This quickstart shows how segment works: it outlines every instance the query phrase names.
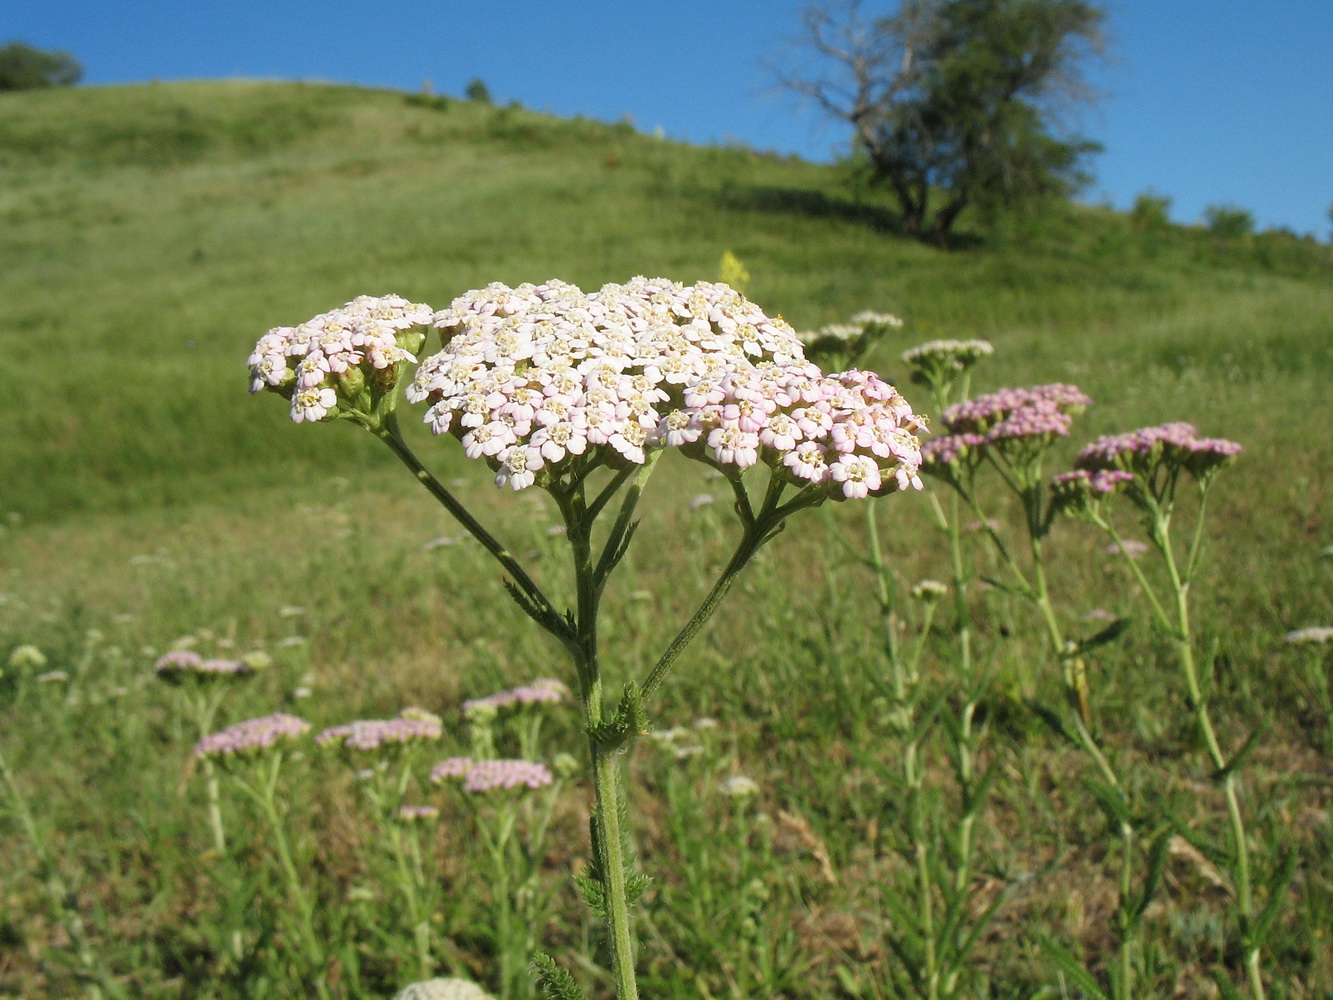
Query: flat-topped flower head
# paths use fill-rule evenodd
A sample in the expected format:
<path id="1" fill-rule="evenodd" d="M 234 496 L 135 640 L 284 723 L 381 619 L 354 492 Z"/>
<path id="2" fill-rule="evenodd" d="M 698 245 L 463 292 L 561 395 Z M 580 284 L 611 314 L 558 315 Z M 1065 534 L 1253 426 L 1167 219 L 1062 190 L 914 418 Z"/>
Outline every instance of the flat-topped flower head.
<path id="1" fill-rule="evenodd" d="M 483 793 L 497 790 L 538 789 L 553 784 L 554 777 L 550 769 L 541 763 L 518 759 L 483 760 L 457 757 L 447 759 L 436 765 L 430 776 L 431 782 L 438 783 L 452 779 L 462 779 L 464 791 L 471 793 Z"/>
<path id="2" fill-rule="evenodd" d="M 1238 443 L 1224 439 L 1200 438 L 1194 426 L 1184 422 L 1173 422 L 1119 434 L 1100 437 L 1081 451 L 1075 462 L 1076 468 L 1091 470 L 1119 470 L 1131 473 L 1148 489 L 1169 490 L 1182 470 L 1204 484 L 1243 449 Z"/>
<path id="3" fill-rule="evenodd" d="M 564 702 L 570 697 L 570 690 L 563 682 L 552 678 L 540 678 L 529 683 L 484 697 L 465 701 L 462 706 L 463 713 L 470 718 L 475 717 L 480 713 L 482 717 L 491 718 L 498 710 Z"/>
<path id="4" fill-rule="evenodd" d="M 860 363 L 877 343 L 891 330 L 901 327 L 904 321 L 890 314 L 864 311 L 853 316 L 849 322 L 828 324 L 815 331 L 801 332 L 798 336 L 804 347 L 806 358 L 822 367 L 844 368 Z"/>
<path id="5" fill-rule="evenodd" d="M 431 783 L 439 783 L 448 779 L 465 777 L 475 763 L 474 759 L 460 756 L 448 758 L 435 765 L 430 774 Z"/>
<path id="6" fill-rule="evenodd" d="M 660 279 L 637 278 L 588 294 L 562 281 L 512 288 L 496 284 L 463 295 L 435 316 L 445 349 L 424 362 L 405 392 L 411 401 L 428 403 L 425 419 L 435 433 L 457 436 L 469 456 L 486 461 L 498 484 L 515 489 L 546 485 L 600 466 L 619 468 L 644 463 L 653 450 L 671 446 L 732 476 L 761 463 L 797 486 L 822 485 L 828 497 L 847 498 L 918 486 L 920 419 L 897 391 L 872 373 L 851 371 L 829 377 L 807 360 L 796 332 L 726 285 L 704 282 L 687 286 Z"/>
<path id="7" fill-rule="evenodd" d="M 10 668 L 18 670 L 39 670 L 46 665 L 48 661 L 46 656 L 37 646 L 30 644 L 20 644 L 11 651 L 7 661 Z"/>
<path id="8" fill-rule="evenodd" d="M 983 435 L 989 443 L 1017 437 L 1052 434 L 1060 435 L 1068 432 L 1068 417 L 1079 413 L 1093 401 L 1076 386 L 1055 383 L 1032 387 L 1003 389 L 952 405 L 944 411 L 943 422 L 950 433 L 974 433 Z"/>
<path id="9" fill-rule="evenodd" d="M 482 987 L 466 979 L 454 978 L 438 978 L 410 984 L 394 995 L 394 1000 L 493 1000 Z"/>
<path id="10" fill-rule="evenodd" d="M 961 482 L 967 473 L 976 468 L 984 458 L 984 448 L 987 442 L 984 435 L 972 433 L 946 434 L 929 439 L 921 446 L 921 472 L 949 482 Z"/>
<path id="11" fill-rule="evenodd" d="M 1122 470 L 1097 470 L 1077 469 L 1053 476 L 1050 485 L 1053 511 L 1072 514 L 1090 513 L 1098 502 L 1119 491 L 1133 481 L 1133 475 Z"/>
<path id="12" fill-rule="evenodd" d="M 314 740 L 319 747 L 338 746 L 346 750 L 371 751 L 437 741 L 443 737 L 441 719 L 419 708 L 408 708 L 396 718 L 381 720 L 361 720 L 324 729 Z"/>
<path id="13" fill-rule="evenodd" d="M 246 659 L 206 658 L 191 650 L 181 650 L 168 651 L 154 663 L 155 674 L 169 684 L 180 684 L 188 682 L 201 683 L 247 678 L 256 671 Z"/>
<path id="14" fill-rule="evenodd" d="M 1333 627 L 1310 626 L 1288 632 L 1285 638 L 1286 644 L 1297 645 L 1322 646 L 1333 642 Z"/>
<path id="15" fill-rule="evenodd" d="M 724 796 L 738 800 L 747 800 L 759 794 L 760 786 L 750 777 L 743 775 L 735 775 L 721 782 L 719 789 Z"/>
<path id="16" fill-rule="evenodd" d="M 1000 456 L 1019 480 L 1030 485 L 1038 481 L 1042 457 L 1054 441 L 1068 434 L 1073 416 L 1092 403 L 1088 396 L 1075 386 L 1057 383 L 1032 387 L 1004 389 L 945 407 L 942 419 L 948 433 L 929 449 L 924 457 L 925 471 L 951 482 L 959 482 L 962 472 L 974 469 L 989 452 Z"/>
<path id="17" fill-rule="evenodd" d="M 940 581 L 929 579 L 924 579 L 915 584 L 911 590 L 911 596 L 922 603 L 933 604 L 945 596 L 948 592 L 948 586 Z"/>
<path id="18" fill-rule="evenodd" d="M 915 346 L 902 353 L 902 361 L 912 369 L 912 381 L 945 391 L 960 376 L 982 359 L 993 354 L 994 348 L 988 341 L 976 339 L 967 340 L 947 339 L 936 339 Z"/>
<path id="19" fill-rule="evenodd" d="M 438 818 L 440 813 L 439 808 L 433 805 L 425 804 L 402 804 L 393 813 L 394 819 L 402 823 L 409 824 L 427 822 Z"/>
<path id="20" fill-rule="evenodd" d="M 194 754 L 195 758 L 221 760 L 254 756 L 280 743 L 300 737 L 311 728 L 310 723 L 296 716 L 283 713 L 276 713 L 235 724 L 205 737 L 196 744 Z"/>
<path id="21" fill-rule="evenodd" d="M 430 307 L 393 295 L 378 297 L 362 296 L 295 327 L 277 327 L 262 336 L 249 358 L 251 392 L 273 391 L 290 400 L 293 421 L 322 421 L 345 415 L 369 420 L 383 401 L 390 400 L 407 363 L 415 362 L 433 317 Z"/>

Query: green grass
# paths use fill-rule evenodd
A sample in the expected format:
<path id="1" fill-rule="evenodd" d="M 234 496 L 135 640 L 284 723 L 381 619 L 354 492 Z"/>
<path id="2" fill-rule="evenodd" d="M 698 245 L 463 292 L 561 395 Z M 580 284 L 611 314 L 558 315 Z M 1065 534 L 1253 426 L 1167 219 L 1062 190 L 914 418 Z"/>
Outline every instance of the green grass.
<path id="1" fill-rule="evenodd" d="M 154 653 L 200 629 L 279 656 L 278 666 L 229 705 L 228 720 L 287 707 L 325 725 L 418 702 L 451 713 L 461 699 L 560 669 L 559 652 L 534 635 L 474 546 L 422 547 L 456 531 L 370 437 L 348 427 L 292 426 L 276 399 L 246 397 L 245 358 L 257 337 L 365 293 L 395 292 L 442 307 L 469 287 L 559 277 L 589 288 L 639 274 L 714 280 L 725 249 L 749 267 L 751 299 L 807 328 L 871 307 L 904 315 L 908 327 L 875 361 L 888 378 L 904 381 L 897 351 L 929 337 L 988 337 L 998 348 L 977 387 L 1072 380 L 1095 398 L 1065 454 L 1092 435 L 1182 418 L 1247 448 L 1214 492 L 1199 629 L 1216 647 L 1227 738 L 1238 743 L 1255 723 L 1268 727 L 1247 779 L 1258 856 L 1267 864 L 1288 847 L 1302 859 L 1268 966 L 1275 997 L 1317 998 L 1333 978 L 1330 763 L 1284 631 L 1333 621 L 1328 559 L 1333 412 L 1333 249 L 1274 233 L 1226 244 L 1194 228 L 1144 232 L 1109 210 L 1070 204 L 939 249 L 895 237 L 881 195 L 853 195 L 838 170 L 732 148 L 691 148 L 602 123 L 348 87 L 230 81 L 0 94 L 0 413 L 9 429 L 0 457 L 0 668 L 12 647 L 33 642 L 72 677 L 69 692 L 8 670 L 0 680 L 0 742 L 63 859 L 108 964 L 144 997 L 281 995 L 261 973 L 224 975 L 212 936 L 221 925 L 195 787 L 181 775 L 190 739 L 148 672 Z M 903 883 L 891 772 L 898 749 L 868 676 L 882 667 L 867 574 L 837 541 L 863 542 L 861 512 L 844 506 L 806 519 L 766 553 L 664 690 L 659 726 L 716 715 L 725 725 L 705 764 L 683 772 L 645 748 L 635 755 L 645 794 L 640 835 L 647 870 L 664 880 L 641 966 L 655 996 L 731 996 L 738 973 L 712 944 L 739 922 L 727 856 L 734 818 L 712 792 L 714 778 L 740 770 L 759 780 L 769 826 L 752 837 L 770 873 L 766 937 L 784 973 L 766 996 L 852 997 L 844 966 L 867 998 L 886 962 L 877 892 Z M 1007 695 L 988 707 L 1003 776 L 983 834 L 983 894 L 1008 881 L 1019 886 L 981 952 L 994 996 L 1026 996 L 1055 981 L 1030 932 L 1040 924 L 1099 963 L 1113 882 L 1095 811 L 1078 795 L 1080 764 Z M 656 477 L 640 537 L 610 600 L 607 642 L 624 677 L 667 642 L 726 553 L 723 503 L 687 511 L 689 497 L 721 491 L 692 468 L 668 463 Z M 1193 740 L 1166 672 L 1167 653 L 1140 610 L 1130 636 L 1095 663 L 1107 732 L 1140 781 L 1191 820 L 1206 824 L 1220 806 L 1183 750 Z M 78 995 L 75 979 L 50 960 L 62 947 L 16 827 L 0 812 L 0 996 Z M 1168 867 L 1168 905 L 1151 917 L 1161 953 L 1157 988 L 1201 997 L 1226 907 L 1203 867 L 1181 854 Z M 413 434 L 430 461 L 517 551 L 539 550 L 542 579 L 563 580 L 540 499 L 498 494 L 457 450 Z M 346 785 L 314 775 L 299 785 L 322 850 L 323 899 L 332 913 L 364 878 Z M 1092 534 L 1067 524 L 1055 536 L 1056 587 L 1070 622 L 1095 607 L 1135 609 Z M 920 496 L 883 501 L 888 549 L 904 583 L 947 572 Z M 583 853 L 579 790 L 560 821 L 549 872 L 563 916 L 547 932 L 561 954 L 589 953 L 567 871 Z M 990 597 L 986 632 L 1005 677 L 1041 644 L 1033 625 L 999 595 Z M 392 961 L 366 952 L 360 996 L 388 995 L 404 979 Z M 681 885 L 731 886 L 691 916 Z M 552 750 L 577 746 L 573 718 L 554 726 Z M 484 944 L 465 948 L 478 976 L 489 974 Z M 827 881 L 811 844 L 822 844 L 838 881 Z M 704 832 L 672 813 L 693 801 Z"/>

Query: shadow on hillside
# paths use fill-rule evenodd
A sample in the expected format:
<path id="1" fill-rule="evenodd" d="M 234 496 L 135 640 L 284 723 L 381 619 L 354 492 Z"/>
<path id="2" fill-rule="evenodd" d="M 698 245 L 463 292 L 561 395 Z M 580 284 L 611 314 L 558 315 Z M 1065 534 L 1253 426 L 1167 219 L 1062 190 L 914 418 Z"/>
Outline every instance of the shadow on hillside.
<path id="1" fill-rule="evenodd" d="M 785 214 L 798 214 L 812 218 L 837 220 L 863 225 L 878 232 L 900 236 L 904 235 L 897 214 L 882 206 L 872 205 L 849 198 L 832 196 L 818 190 L 772 186 L 744 186 L 728 184 L 716 193 L 717 201 L 726 208 Z"/>

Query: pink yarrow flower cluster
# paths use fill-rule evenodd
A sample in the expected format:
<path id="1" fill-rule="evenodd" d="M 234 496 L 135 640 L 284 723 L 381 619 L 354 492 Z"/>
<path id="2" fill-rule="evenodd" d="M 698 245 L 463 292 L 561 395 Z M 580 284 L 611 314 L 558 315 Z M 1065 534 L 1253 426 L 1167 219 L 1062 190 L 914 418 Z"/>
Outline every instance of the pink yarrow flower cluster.
<path id="1" fill-rule="evenodd" d="M 260 339 L 249 359 L 252 393 L 267 390 L 277 392 L 290 400 L 293 421 L 323 421 L 337 416 L 343 405 L 368 413 L 376 400 L 395 387 L 405 362 L 413 362 L 434 314 L 429 306 L 409 302 L 398 295 L 378 297 L 362 296 L 295 327 L 275 327 Z"/>
<path id="2" fill-rule="evenodd" d="M 244 660 L 219 658 L 205 658 L 191 650 L 174 650 L 158 658 L 153 667 L 158 677 L 170 683 L 179 683 L 187 679 L 201 681 L 246 677 L 254 671 Z"/>
<path id="3" fill-rule="evenodd" d="M 1050 482 L 1053 504 L 1057 510 L 1072 512 L 1082 510 L 1094 502 L 1117 492 L 1133 480 L 1133 474 L 1120 470 L 1096 470 L 1077 469 L 1055 475 Z"/>
<path id="4" fill-rule="evenodd" d="M 454 757 L 440 762 L 432 771 L 430 776 L 431 782 L 438 783 L 451 779 L 462 779 L 464 791 L 471 793 L 483 793 L 498 789 L 508 790 L 521 788 L 536 789 L 551 785 L 554 780 L 552 773 L 544 764 L 520 759 L 476 760 L 470 758 Z"/>
<path id="5" fill-rule="evenodd" d="M 1100 437 L 1081 451 L 1075 462 L 1076 468 L 1090 470 L 1119 470 L 1137 475 L 1148 476 L 1161 466 L 1186 470 L 1197 478 L 1205 479 L 1243 449 L 1238 443 L 1225 439 L 1201 438 L 1193 424 L 1174 422 L 1119 434 Z"/>
<path id="6" fill-rule="evenodd" d="M 848 498 L 920 486 L 918 439 L 923 421 L 895 389 L 870 372 L 851 371 L 828 377 L 805 359 L 799 338 L 783 320 L 771 318 L 727 285 L 707 283 L 686 286 L 661 279 L 638 278 L 589 294 L 561 281 L 510 288 L 499 283 L 466 294 L 435 316 L 446 349 L 425 361 L 405 392 L 411 401 L 429 403 L 425 419 L 435 433 L 456 435 L 468 456 L 485 460 L 496 473 L 496 484 L 518 489 L 599 465 L 643 464 L 650 449 L 669 446 L 735 474 L 761 462 L 798 485 L 825 484 L 830 495 Z"/>
<path id="7" fill-rule="evenodd" d="M 1072 415 L 1091 404 L 1091 399 L 1075 386 L 1056 383 L 1036 387 L 1003 389 L 950 406 L 944 411 L 943 421 L 950 433 L 973 433 L 983 435 L 988 444 L 1009 438 L 1051 434 L 1062 435 L 1068 433 Z"/>
<path id="8" fill-rule="evenodd" d="M 196 758 L 222 759 L 255 754 L 283 741 L 301 736 L 311 728 L 310 723 L 298 717 L 282 712 L 235 724 L 205 737 L 197 743 L 193 753 Z"/>
<path id="9" fill-rule="evenodd" d="M 979 460 L 989 447 L 997 447 L 1011 458 L 1038 452 L 1056 438 L 1068 435 L 1074 414 L 1091 404 L 1091 399 L 1075 386 L 1056 383 L 1036 387 L 1003 389 L 949 406 L 941 416 L 948 434 L 930 440 L 922 449 L 924 471 L 947 476 L 957 463 Z"/>
<path id="10" fill-rule="evenodd" d="M 421 709 L 408 708 L 395 718 L 383 720 L 361 720 L 324 729 L 315 739 L 316 745 L 322 747 L 338 744 L 346 750 L 373 751 L 388 747 L 403 746 L 414 743 L 439 741 L 443 735 L 441 719 Z"/>
<path id="11" fill-rule="evenodd" d="M 479 710 L 495 710 L 539 704 L 564 702 L 570 695 L 569 688 L 561 681 L 551 678 L 540 678 L 530 683 L 480 698 L 465 701 L 462 706 L 463 713 L 469 714 Z"/>

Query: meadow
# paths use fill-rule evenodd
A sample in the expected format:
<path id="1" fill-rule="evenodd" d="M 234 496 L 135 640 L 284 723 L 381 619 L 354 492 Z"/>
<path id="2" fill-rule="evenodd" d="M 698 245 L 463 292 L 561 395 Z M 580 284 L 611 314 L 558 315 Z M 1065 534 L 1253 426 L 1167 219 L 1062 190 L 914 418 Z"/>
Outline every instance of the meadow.
<path id="1" fill-rule="evenodd" d="M 436 97 L 328 85 L 229 81 L 0 94 L 0 325 L 8 432 L 0 457 L 0 748 L 10 780 L 0 793 L 0 996 L 222 997 L 311 996 L 388 997 L 422 973 L 411 910 L 427 899 L 437 972 L 465 976 L 506 997 L 531 996 L 524 951 L 535 938 L 596 996 L 610 996 L 602 941 L 571 880 L 588 864 L 586 767 L 578 717 L 568 703 L 501 718 L 489 740 L 502 753 L 529 750 L 538 720 L 541 759 L 574 755 L 557 785 L 514 806 L 515 833 L 499 847 L 477 834 L 505 810 L 429 787 L 424 771 L 480 740 L 461 703 L 566 671 L 563 654 L 506 596 L 500 572 L 376 442 L 353 426 L 294 426 L 279 400 L 247 397 L 245 360 L 259 336 L 365 294 L 395 293 L 441 308 L 467 289 L 557 277 L 589 289 L 636 275 L 716 281 L 725 251 L 745 262 L 751 300 L 805 331 L 870 308 L 904 318 L 866 362 L 927 412 L 933 402 L 899 357 L 930 338 L 986 338 L 996 350 L 972 372 L 972 390 L 1074 382 L 1094 400 L 1046 463 L 1058 472 L 1095 436 L 1182 419 L 1246 449 L 1211 488 L 1192 622 L 1221 742 L 1234 754 L 1259 906 L 1273 900 L 1261 974 L 1272 997 L 1333 997 L 1333 752 L 1328 645 L 1286 643 L 1291 630 L 1332 624 L 1333 248 L 1276 232 L 1227 241 L 1190 227 L 1142 227 L 1108 208 L 1072 204 L 968 227 L 948 250 L 899 238 L 880 194 L 849 186 L 847 171 L 733 147 L 695 148 L 614 125 Z M 638 908 L 640 982 L 647 997 L 1089 996 L 1115 990 L 1122 876 L 1117 823 L 1085 751 L 1050 722 L 1065 693 L 1041 623 L 977 533 L 962 536 L 979 681 L 964 691 L 956 671 L 957 614 L 945 600 L 928 623 L 908 592 L 921 579 L 951 580 L 950 545 L 930 506 L 948 492 L 933 480 L 925 491 L 811 510 L 761 553 L 662 688 L 629 758 L 637 856 L 652 882 Z M 1086 654 L 1095 736 L 1121 781 L 1139 840 L 1132 881 L 1150 880 L 1133 958 L 1137 997 L 1247 995 L 1222 783 L 1204 755 L 1172 646 L 1099 532 L 1069 519 L 1046 540 L 1051 603 L 1067 635 L 1095 634 L 1099 617 L 1126 621 L 1122 634 Z M 410 787 L 442 813 L 404 834 L 370 809 L 356 766 L 309 748 L 288 757 L 282 777 L 283 819 L 324 969 L 305 968 L 263 804 L 226 787 L 227 850 L 211 834 L 191 700 L 153 673 L 161 655 L 186 646 L 206 656 L 264 655 L 271 665 L 225 691 L 217 726 L 282 710 L 324 727 L 421 706 L 445 720 L 444 740 L 410 759 Z M 649 667 L 707 590 L 736 534 L 725 486 L 696 464 L 666 456 L 642 500 L 639 534 L 607 592 L 602 637 L 613 686 Z M 404 408 L 406 437 L 431 468 L 556 594 L 573 599 L 555 511 L 545 496 L 507 491 Z M 945 941 L 966 958 L 951 986 L 919 979 L 921 882 L 962 930 Z M 921 642 L 907 727 L 885 636 Z M 1022 513 L 993 483 L 982 496 L 987 513 L 1012 526 Z M 419 878 L 397 866 L 416 844 Z M 722 787 L 739 775 L 756 785 L 737 796 Z M 964 818 L 975 833 L 961 853 L 955 834 Z"/>

